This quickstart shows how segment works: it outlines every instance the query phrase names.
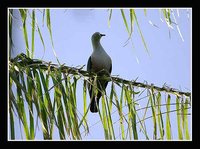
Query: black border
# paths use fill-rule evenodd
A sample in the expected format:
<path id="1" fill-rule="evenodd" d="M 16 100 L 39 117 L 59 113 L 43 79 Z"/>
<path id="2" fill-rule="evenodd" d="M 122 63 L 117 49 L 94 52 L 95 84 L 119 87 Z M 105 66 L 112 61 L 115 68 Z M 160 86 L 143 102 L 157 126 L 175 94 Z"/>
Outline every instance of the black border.
<path id="1" fill-rule="evenodd" d="M 1 134 L 2 134 L 0 138 L 0 142 L 6 142 L 7 140 L 7 86 L 7 70 L 8 72 L 7 61 L 8 61 L 7 58 L 7 19 L 6 7 L 2 8 L 2 4 L 1 7 L 1 13 L 0 13 L 2 21 L 1 20 L 0 26 L 1 24 L 0 30 L 1 28 L 1 51 L 0 58 L 1 62 L 0 73 L 2 76 L 0 77 L 1 81 L 1 94 L 0 115 L 0 130 Z"/>
<path id="2" fill-rule="evenodd" d="M 192 7 L 192 66 L 192 99 L 195 99 L 191 102 L 193 103 L 192 108 L 193 115 L 192 116 L 192 141 L 188 141 L 184 142 L 179 141 L 167 142 L 165 143 L 171 143 L 175 146 L 175 142 L 177 142 L 178 146 L 181 142 L 185 147 L 191 147 L 192 143 L 197 143 L 199 136 L 199 127 L 198 118 L 195 116 L 200 114 L 198 110 L 200 105 L 198 97 L 196 93 L 200 89 L 199 85 L 200 83 L 199 79 L 196 78 L 200 76 L 198 73 L 198 69 L 194 69 L 195 65 L 199 64 L 198 60 L 200 55 L 197 54 L 200 48 L 199 45 L 199 28 L 200 26 L 198 17 L 198 7 L 197 9 L 198 4 L 194 5 L 191 1 L 183 1 L 185 0 L 179 1 L 170 0 L 164 1 L 154 1 L 142 2 L 139 0 L 139 2 L 134 1 L 125 2 L 124 0 L 118 1 L 107 1 L 102 6 L 102 0 L 101 2 L 93 0 L 94 1 L 87 2 L 84 0 L 80 1 L 76 1 L 70 2 L 58 0 L 50 2 L 45 0 L 35 1 L 28 0 L 18 1 L 5 0 L 1 2 L 1 19 L 4 21 L 1 21 L 1 51 L 0 58 L 2 63 L 0 68 L 2 69 L 0 74 L 2 74 L 0 83 L 6 83 L 2 85 L 1 92 L 2 97 L 0 105 L 0 115 L 1 113 L 0 120 L 0 143 L 13 144 L 13 145 L 20 142 L 13 142 L 7 141 L 7 86 L 7 68 L 8 70 L 7 61 L 7 46 L 7 7 L 181 7 Z M 132 142 L 124 141 L 126 142 L 118 141 L 117 140 L 116 145 L 125 143 L 126 145 L 130 144 L 134 148 L 138 142 Z M 96 141 L 84 141 L 79 143 L 84 143 L 84 148 L 88 146 L 93 147 Z M 107 145 L 111 141 L 100 141 L 100 143 Z M 45 141 L 40 144 L 47 144 L 44 142 L 52 143 L 56 143 L 58 142 Z M 140 145 L 148 142 L 139 142 L 139 143 L 139 147 L 144 147 Z M 65 143 L 67 142 L 62 142 L 58 141 L 59 144 Z M 165 142 L 165 140 L 161 142 L 157 142 L 161 144 Z M 76 144 L 73 141 L 69 144 Z M 155 143 L 155 141 L 149 141 L 151 142 Z M 35 142 L 31 142 L 32 145 Z M 165 147 L 164 145 L 159 147 Z M 193 122 L 196 120 L 198 122 Z M 62 147 L 67 147 L 66 145 Z M 95 147 L 100 147 L 99 145 Z M 197 72 L 193 71 L 197 70 Z M 197 136 L 198 133 L 198 138 Z"/>
<path id="3" fill-rule="evenodd" d="M 1 0 L 2 5 L 12 7 L 181 7 L 191 7 L 192 5 L 191 1 L 185 0 L 161 0 L 148 0 L 144 1 L 140 0 L 136 1 L 136 0 L 93 0 L 71 0 L 66 1 L 62 0 L 51 1 L 47 0 L 28 0 L 30 1 L 24 0 L 19 0 L 15 1 L 11 0 Z"/>
<path id="4" fill-rule="evenodd" d="M 199 110 L 200 102 L 198 93 L 199 95 L 200 91 L 199 93 L 200 86 L 199 88 L 200 81 L 199 76 L 200 76 L 199 71 L 199 59 L 200 55 L 199 52 L 200 48 L 199 44 L 200 38 L 199 40 L 200 31 L 199 27 L 200 29 L 199 16 L 199 12 L 198 7 L 193 6 L 192 11 L 192 100 L 193 98 L 192 103 L 192 138 L 193 142 L 197 143 L 200 137 L 200 133 L 199 115 L 200 114 Z M 197 4 L 196 6 L 198 6 Z"/>

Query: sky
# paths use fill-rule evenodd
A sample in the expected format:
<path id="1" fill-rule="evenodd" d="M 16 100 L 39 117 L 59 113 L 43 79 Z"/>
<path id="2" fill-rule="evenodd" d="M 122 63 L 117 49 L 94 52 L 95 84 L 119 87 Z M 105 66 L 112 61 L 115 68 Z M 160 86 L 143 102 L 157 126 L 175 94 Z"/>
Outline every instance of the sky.
<path id="1" fill-rule="evenodd" d="M 128 35 L 119 9 L 113 9 L 112 16 L 109 27 L 108 23 L 109 13 L 106 9 L 67 9 L 51 9 L 51 20 L 54 49 L 61 64 L 74 67 L 86 65 L 89 57 L 92 52 L 91 36 L 96 31 L 107 35 L 101 39 L 101 43 L 105 50 L 110 56 L 112 60 L 112 75 L 116 75 L 124 79 L 133 80 L 137 79 L 138 82 L 142 82 L 146 81 L 150 84 L 153 83 L 154 85 L 162 87 L 165 83 L 170 87 L 176 88 L 185 91 L 191 91 L 191 55 L 192 51 L 191 38 L 191 18 L 192 13 L 191 9 L 173 9 L 176 20 L 182 36 L 181 37 L 176 25 L 173 25 L 173 29 L 169 29 L 166 23 L 161 20 L 165 19 L 160 14 L 158 9 L 147 9 L 147 16 L 144 15 L 144 9 L 136 9 L 136 13 L 139 25 L 148 48 L 150 56 L 146 51 L 139 32 L 138 27 L 134 23 L 134 30 L 132 36 L 132 45 L 130 41 L 126 46 Z M 34 58 L 39 59 L 43 58 L 44 61 L 52 61 L 52 63 L 57 63 L 52 47 L 49 33 L 45 23 L 42 23 L 42 14 L 41 10 L 36 10 L 37 22 L 41 30 L 46 48 L 44 49 L 40 39 L 38 33 L 35 34 L 35 53 Z M 14 53 L 11 53 L 13 57 L 23 52 L 25 53 L 25 46 L 23 37 L 22 26 L 18 12 L 15 9 L 13 28 Z M 101 123 L 99 123 L 91 127 L 90 134 L 83 139 L 95 139 L 100 140 L 104 138 Z M 78 108 L 82 113 L 82 88 L 80 83 L 77 90 L 77 99 L 80 99 L 78 103 Z M 99 118 L 98 114 L 89 113 L 88 118 L 89 125 L 93 125 Z M 43 138 L 40 130 L 36 134 L 36 138 L 39 140 Z M 31 44 L 31 28 L 29 25 L 28 30 L 29 41 Z M 125 14 L 128 19 L 129 17 L 129 12 L 125 8 Z M 56 131 L 54 139 L 59 139 L 59 135 Z M 16 133 L 18 135 L 16 139 L 21 139 L 21 135 Z M 149 21 L 153 22 L 157 27 L 150 24 Z M 110 83 L 107 88 L 109 94 Z M 129 26 L 131 21 L 127 19 Z M 30 19 L 28 19 L 28 24 L 30 25 Z M 178 137 L 175 131 L 174 136 Z M 115 129 L 119 129 L 117 125 Z M 143 134 L 140 138 L 144 138 Z M 89 103 L 89 99 L 87 95 L 88 101 Z M 84 68 L 86 71 L 86 66 Z"/>

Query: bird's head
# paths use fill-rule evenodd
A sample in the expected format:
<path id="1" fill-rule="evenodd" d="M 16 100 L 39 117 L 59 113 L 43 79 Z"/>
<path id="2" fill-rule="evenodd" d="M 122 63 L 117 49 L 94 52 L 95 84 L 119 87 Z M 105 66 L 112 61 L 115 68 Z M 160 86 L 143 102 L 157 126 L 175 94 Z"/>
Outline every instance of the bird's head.
<path id="1" fill-rule="evenodd" d="M 100 41 L 101 37 L 106 35 L 104 34 L 102 34 L 98 32 L 96 32 L 92 35 L 92 39 L 91 37 L 92 41 Z"/>

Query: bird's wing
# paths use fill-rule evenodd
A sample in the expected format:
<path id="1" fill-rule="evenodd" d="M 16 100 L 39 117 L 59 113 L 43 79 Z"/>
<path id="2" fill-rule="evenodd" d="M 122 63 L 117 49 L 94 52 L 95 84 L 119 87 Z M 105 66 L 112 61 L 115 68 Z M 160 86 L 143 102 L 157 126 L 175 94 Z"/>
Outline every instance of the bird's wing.
<path id="1" fill-rule="evenodd" d="M 110 75 L 112 71 L 112 60 L 111 62 L 109 71 Z"/>
<path id="2" fill-rule="evenodd" d="M 92 91 L 93 93 L 92 86 L 90 83 L 91 83 L 92 83 L 94 79 L 90 77 L 89 80 L 91 82 L 89 83 L 88 82 L 88 87 L 90 98 L 92 95 Z M 92 66 L 91 55 L 88 60 L 87 67 L 87 71 L 91 72 L 92 68 Z"/>
<path id="3" fill-rule="evenodd" d="M 87 71 L 91 71 L 92 67 L 91 55 L 88 60 L 87 67 Z"/>
<path id="4" fill-rule="evenodd" d="M 91 100 L 90 107 L 90 111 L 94 113 L 98 112 L 97 105 L 96 107 L 96 102 L 100 102 L 99 101 L 99 99 L 98 97 L 98 101 L 96 100 L 95 99 L 95 95 L 91 95 L 95 93 L 93 93 L 93 88 L 91 84 L 90 83 L 93 83 L 94 79 L 94 78 L 91 77 L 89 78 L 90 84 L 89 82 L 88 85 L 88 89 Z M 92 68 L 92 66 L 91 55 L 88 60 L 87 67 L 87 71 L 91 72 Z"/>

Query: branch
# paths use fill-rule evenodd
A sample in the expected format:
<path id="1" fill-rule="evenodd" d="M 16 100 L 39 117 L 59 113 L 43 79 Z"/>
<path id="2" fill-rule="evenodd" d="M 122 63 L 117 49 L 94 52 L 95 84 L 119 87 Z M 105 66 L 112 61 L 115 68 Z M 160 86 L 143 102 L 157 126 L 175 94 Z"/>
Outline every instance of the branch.
<path id="1" fill-rule="evenodd" d="M 79 68 L 77 67 L 73 67 L 65 66 L 64 64 L 60 66 L 56 64 L 52 64 L 51 62 L 47 62 L 40 60 L 36 59 L 32 59 L 28 58 L 25 54 L 22 53 L 9 61 L 9 65 L 16 69 L 18 67 L 27 68 L 25 67 L 33 68 L 37 68 L 45 70 L 56 71 L 61 71 L 62 73 L 66 73 L 76 75 L 80 75 L 80 74 L 86 77 L 93 77 L 97 76 L 97 74 L 92 72 L 90 72 L 83 70 L 84 64 L 83 66 Z M 113 81 L 117 83 L 119 83 L 131 85 L 138 87 L 152 89 L 159 91 L 165 91 L 165 92 L 174 94 L 177 96 L 182 96 L 184 95 L 188 97 L 191 97 L 191 93 L 190 92 L 186 92 L 180 91 L 177 89 L 172 88 L 168 87 L 165 85 L 162 86 L 164 87 L 159 87 L 152 84 L 150 85 L 146 83 L 136 82 L 137 81 L 132 81 L 117 77 L 111 76 L 110 76 L 105 73 L 105 75 L 100 77 L 98 75 L 98 79 L 102 80 L 101 79 L 109 81 Z"/>

